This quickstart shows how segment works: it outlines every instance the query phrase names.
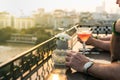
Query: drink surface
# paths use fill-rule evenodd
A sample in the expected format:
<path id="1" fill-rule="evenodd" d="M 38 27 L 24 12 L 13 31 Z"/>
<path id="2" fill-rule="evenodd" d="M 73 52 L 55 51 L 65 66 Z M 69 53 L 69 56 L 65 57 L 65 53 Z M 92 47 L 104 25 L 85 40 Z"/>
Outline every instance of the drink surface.
<path id="1" fill-rule="evenodd" d="M 90 36 L 92 34 L 88 33 L 79 33 L 78 36 L 83 42 L 86 42 Z"/>

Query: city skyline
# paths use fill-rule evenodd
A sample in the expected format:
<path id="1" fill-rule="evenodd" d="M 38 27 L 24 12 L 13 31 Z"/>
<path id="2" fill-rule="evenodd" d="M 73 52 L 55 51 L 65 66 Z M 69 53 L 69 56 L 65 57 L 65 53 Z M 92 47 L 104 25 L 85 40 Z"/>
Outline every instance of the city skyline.
<path id="1" fill-rule="evenodd" d="M 40 8 L 44 8 L 46 12 L 48 12 L 52 11 L 56 9 L 61 9 L 70 11 L 73 10 L 78 11 L 76 12 L 87 11 L 94 12 L 96 9 L 96 7 L 102 6 L 103 2 L 104 1 L 105 1 L 105 10 L 108 12 L 115 12 L 115 10 L 116 10 L 118 6 L 117 6 L 115 1 L 117 0 L 49 0 L 50 1 L 46 0 L 0 0 L 0 12 L 5 11 L 17 16 L 19 16 L 23 13 L 25 15 L 31 15 L 33 11 L 35 11 Z"/>

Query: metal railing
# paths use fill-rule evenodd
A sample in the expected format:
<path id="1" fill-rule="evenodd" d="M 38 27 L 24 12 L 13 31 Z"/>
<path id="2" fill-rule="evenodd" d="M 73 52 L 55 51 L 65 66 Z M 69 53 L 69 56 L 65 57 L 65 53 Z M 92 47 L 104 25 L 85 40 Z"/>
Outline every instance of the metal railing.
<path id="1" fill-rule="evenodd" d="M 46 78 L 47 76 L 52 70 L 54 66 L 51 58 L 52 56 L 53 51 L 56 47 L 56 38 L 54 37 L 50 39 L 40 44 L 39 44 L 36 46 L 27 51 L 22 53 L 19 55 L 18 55 L 10 60 L 4 63 L 0 64 L 0 80 L 28 80 L 26 79 L 35 80 L 45 80 L 45 76 Z M 72 27 L 71 29 L 67 31 L 68 34 L 69 32 L 71 36 L 74 32 Z M 71 32 L 73 33 L 70 33 Z"/>
<path id="2" fill-rule="evenodd" d="M 54 50 L 56 46 L 55 41 L 55 37 L 52 38 L 36 46 L 25 52 L 24 52 L 17 56 L 7 62 L 1 64 L 0 67 L 0 80 L 15 80 L 17 79 L 24 80 L 28 79 L 33 80 L 32 78 L 33 74 L 35 78 L 34 80 L 38 78 L 41 80 L 42 77 L 43 79 L 44 80 L 44 78 L 45 74 L 49 74 L 50 72 L 50 67 L 51 69 L 53 65 L 49 62 L 53 62 L 49 59 L 51 59 L 51 55 L 53 50 Z M 46 65 L 47 67 L 44 66 Z"/>
<path id="3" fill-rule="evenodd" d="M 96 35 L 103 34 L 107 35 L 112 33 L 112 24 L 110 25 L 78 25 L 78 27 L 82 27 L 86 26 L 87 27 L 91 27 L 93 30 L 93 34 L 98 34 Z"/>

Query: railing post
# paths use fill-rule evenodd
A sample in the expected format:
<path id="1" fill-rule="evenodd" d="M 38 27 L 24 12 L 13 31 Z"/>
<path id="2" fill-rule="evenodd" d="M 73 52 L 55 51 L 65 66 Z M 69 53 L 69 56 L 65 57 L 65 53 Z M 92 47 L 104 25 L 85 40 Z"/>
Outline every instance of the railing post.
<path id="1" fill-rule="evenodd" d="M 10 73 L 12 76 L 11 75 L 12 79 L 13 80 L 15 80 L 14 73 L 14 66 L 13 61 L 10 65 Z"/>

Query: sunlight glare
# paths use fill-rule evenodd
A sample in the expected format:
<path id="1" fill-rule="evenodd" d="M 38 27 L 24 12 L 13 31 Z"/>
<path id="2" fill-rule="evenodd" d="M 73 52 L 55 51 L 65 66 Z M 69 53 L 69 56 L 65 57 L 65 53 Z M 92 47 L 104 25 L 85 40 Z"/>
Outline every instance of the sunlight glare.
<path id="1" fill-rule="evenodd" d="M 53 74 L 52 76 L 52 80 L 60 80 L 59 77 L 59 75 L 57 74 Z"/>

